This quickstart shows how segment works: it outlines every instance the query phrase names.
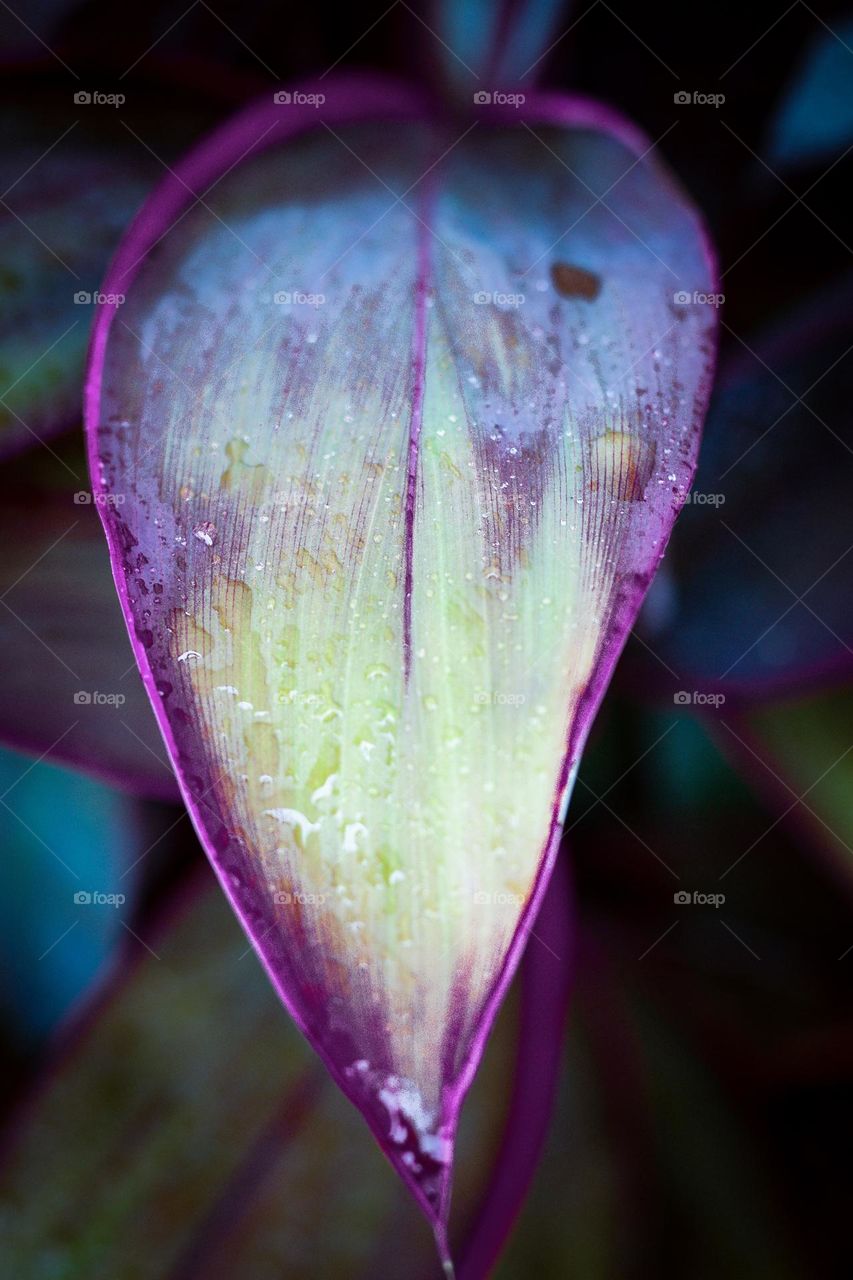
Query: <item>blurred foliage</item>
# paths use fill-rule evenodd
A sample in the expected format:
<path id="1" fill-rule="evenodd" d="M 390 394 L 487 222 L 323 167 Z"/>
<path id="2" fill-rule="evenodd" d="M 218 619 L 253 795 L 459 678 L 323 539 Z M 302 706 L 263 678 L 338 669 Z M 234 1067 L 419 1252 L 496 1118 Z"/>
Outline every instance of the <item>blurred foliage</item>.
<path id="1" fill-rule="evenodd" d="M 206 876 L 153 932 L 134 966 L 90 1010 L 26 1113 L 26 1140 L 15 1145 L 6 1173 L 0 1266 L 15 1275 L 20 1257 L 32 1259 L 27 1273 L 35 1280 L 67 1275 L 143 1280 L 168 1275 L 292 1277 L 367 1273 L 373 1262 L 389 1280 L 431 1273 L 435 1250 L 428 1227 L 373 1143 L 366 1141 L 359 1115 L 343 1097 L 281 1008 L 220 892 Z M 493 1158 L 511 1072 L 517 1011 L 511 1002 L 502 1013 L 464 1130 L 455 1212 L 463 1218 L 479 1195 Z M 81 1193 L 85 1187 L 85 1221 L 80 1218 Z M 477 1161 L 463 1158 L 466 1148 L 477 1153 Z"/>
<path id="2" fill-rule="evenodd" d="M 0 899 L 0 935 L 3 954 L 2 1001 L 4 1025 L 23 1051 L 41 1042 L 78 997 L 99 975 L 122 938 L 119 912 L 99 909 L 82 910 L 74 895 L 95 893 L 132 895 L 133 878 L 122 881 L 137 842 L 137 817 L 132 804 L 115 791 L 47 764 L 34 765 L 24 757 L 4 750 L 0 754 L 0 817 L 4 853 Z"/>

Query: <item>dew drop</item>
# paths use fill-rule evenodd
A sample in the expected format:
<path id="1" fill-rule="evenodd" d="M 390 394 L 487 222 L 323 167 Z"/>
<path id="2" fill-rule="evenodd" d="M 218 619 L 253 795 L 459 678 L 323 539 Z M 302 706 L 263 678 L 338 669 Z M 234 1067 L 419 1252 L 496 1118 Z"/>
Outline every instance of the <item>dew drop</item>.
<path id="1" fill-rule="evenodd" d="M 200 541 L 209 546 L 213 546 L 218 532 L 212 522 L 206 521 L 194 527 L 194 536 Z"/>

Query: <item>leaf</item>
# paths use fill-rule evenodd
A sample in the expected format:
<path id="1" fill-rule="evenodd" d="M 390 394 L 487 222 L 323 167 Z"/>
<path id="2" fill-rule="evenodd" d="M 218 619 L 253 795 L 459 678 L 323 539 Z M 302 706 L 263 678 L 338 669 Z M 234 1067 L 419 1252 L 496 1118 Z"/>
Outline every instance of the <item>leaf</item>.
<path id="1" fill-rule="evenodd" d="M 633 130 L 588 103 L 532 99 L 525 117 L 497 110 L 467 130 L 429 117 L 419 99 L 391 84 L 325 81 L 288 101 L 255 106 L 197 150 L 143 211 L 123 244 L 106 286 L 127 293 L 125 308 L 98 314 L 87 393 L 92 467 L 118 585 L 144 677 L 204 847 L 285 1003 L 435 1224 L 442 1249 L 457 1115 L 553 867 L 570 779 L 592 718 L 692 474 L 713 349 L 714 309 L 692 301 L 714 285 L 697 216 Z M 191 203 L 187 189 L 208 191 L 214 215 Z"/>
<path id="2" fill-rule="evenodd" d="M 797 1081 L 785 1080 L 779 1058 L 788 1037 L 800 1039 L 807 1056 L 820 1036 L 811 996 L 791 996 L 792 949 L 765 952 L 764 963 L 757 961 L 721 926 L 716 909 L 675 922 L 671 879 L 665 884 L 667 904 L 626 890 L 614 850 L 620 835 L 599 849 L 607 877 L 605 893 L 586 896 L 578 946 L 578 982 L 573 1001 L 567 1061 L 542 1162 L 518 1227 L 495 1275 L 620 1277 L 663 1273 L 708 1278 L 721 1275 L 806 1277 L 814 1272 L 814 1253 L 802 1225 L 808 1211 L 791 1214 L 791 1199 L 814 1178 L 807 1156 L 801 1162 L 770 1122 L 801 1096 Z M 667 812 L 666 798 L 639 828 L 686 877 L 682 884 L 715 884 L 703 879 L 735 832 L 724 806 L 702 823 L 695 813 Z M 740 893 L 729 886 L 725 917 L 743 937 L 751 938 L 759 925 Z M 779 867 L 773 909 L 781 909 L 790 887 Z M 643 953 L 668 925 L 676 925 L 642 960 Z M 757 885 L 759 905 L 768 898 L 766 877 Z M 689 831 L 690 849 L 673 819 Z M 794 929 L 790 948 L 802 945 Z M 817 1237 L 826 1220 L 817 1213 Z"/>
<path id="3" fill-rule="evenodd" d="M 566 854 L 557 862 L 522 968 L 522 1008 L 518 1034 L 519 1050 L 508 1122 L 489 1186 L 477 1216 L 465 1235 L 458 1276 L 463 1280 L 490 1274 L 530 1189 L 551 1126 L 563 1054 L 563 1029 L 569 996 L 575 977 L 574 921 L 567 906 L 571 900 Z"/>
<path id="4" fill-rule="evenodd" d="M 378 1152 L 360 1141 L 355 1114 L 328 1080 L 291 1023 L 277 1014 L 276 1001 L 218 891 L 196 885 L 158 930 L 144 935 L 150 950 L 133 969 L 123 969 L 99 1003 L 88 1012 L 18 1124 L 3 1172 L 0 1258 L 5 1272 L 44 1280 L 59 1273 L 131 1280 L 249 1275 L 259 1280 L 320 1274 L 358 1276 L 375 1264 L 389 1280 L 410 1280 L 432 1274 L 435 1266 L 431 1240 Z M 470 1171 L 458 1189 L 461 1222 L 486 1194 L 495 1140 L 504 1116 L 509 1080 L 521 1045 L 516 1008 L 507 1008 L 499 1023 L 462 1130 Z M 540 1075 L 535 1092 L 550 1105 L 553 1089 Z M 560 1048 L 560 1019 L 552 1029 L 540 1028 Z M 529 974 L 527 992 L 535 996 L 540 983 Z"/>
<path id="5" fill-rule="evenodd" d="M 657 660 L 649 655 L 650 676 L 688 694 L 718 692 L 731 699 L 752 700 L 840 679 L 850 670 L 853 645 L 849 599 L 853 561 L 844 514 L 853 477 L 853 441 L 845 408 L 853 391 L 851 299 L 853 280 L 849 272 L 758 334 L 748 335 L 725 371 L 710 407 L 697 480 L 672 544 L 666 580 L 659 579 L 650 597 L 645 637 Z"/>
<path id="6" fill-rule="evenodd" d="M 822 163 L 848 149 L 853 137 L 853 87 L 850 75 L 850 43 L 853 39 L 853 21 L 843 19 L 835 23 L 834 29 L 819 29 L 807 48 L 771 122 L 768 159 L 776 167 L 796 168 L 811 164 Z"/>
<path id="7" fill-rule="evenodd" d="M 6 496 L 0 514 L 0 665 L 15 677 L 0 682 L 0 740 L 19 749 L 50 757 L 135 793 L 169 801 L 179 796 L 149 702 L 135 677 L 135 663 L 110 578 L 109 563 L 82 458 L 70 442 L 51 456 L 36 450 L 5 464 Z"/>
<path id="8" fill-rule="evenodd" d="M 150 77 L 144 70 L 131 93 L 118 93 L 119 103 L 94 101 L 86 80 L 72 84 L 63 71 L 59 82 L 42 69 L 5 66 L 6 104 L 0 113 L 0 297 L 0 459 L 40 443 L 49 449 L 53 437 L 80 424 L 85 356 L 100 283 L 125 227 L 176 153 L 188 145 L 234 98 L 233 75 L 196 63 L 190 67 L 161 66 Z M 103 21 L 94 16 L 91 37 L 84 41 L 90 55 L 103 36 Z M 114 31 L 109 38 L 112 55 L 116 50 Z"/>
<path id="9" fill-rule="evenodd" d="M 33 53 L 33 33 L 23 21 L 9 8 L 0 10 L 0 38 L 5 60 L 10 60 L 13 55 L 17 58 L 31 58 Z M 66 21 L 75 7 L 76 0 L 41 0 L 38 12 L 42 40 L 57 39 L 59 25 Z"/>
<path id="10" fill-rule="evenodd" d="M 771 796 L 773 808 L 798 825 L 833 864 L 847 888 L 853 864 L 853 830 L 849 801 L 853 772 L 853 750 L 849 742 L 851 690 L 837 688 L 749 707 L 734 719 L 728 734 L 717 734 L 719 741 L 749 766 L 744 775 L 753 780 L 759 793 Z"/>
<path id="11" fill-rule="evenodd" d="M 440 54 L 444 76 L 460 99 L 477 101 L 476 94 L 505 93 L 537 76 L 551 45 L 559 39 L 559 21 L 568 22 L 566 3 L 562 0 L 506 0 L 502 2 L 486 0 L 439 0 L 434 6 L 433 18 L 438 36 L 437 46 L 432 52 Z"/>
<path id="12" fill-rule="evenodd" d="M 0 838 L 4 852 L 0 894 L 0 928 L 3 974 L 2 1005 L 19 1047 L 31 1052 L 97 977 L 120 943 L 130 939 L 125 927 L 137 881 L 130 870 L 149 844 L 140 810 L 132 801 L 93 781 L 4 750 L 0 752 Z"/>
<path id="13" fill-rule="evenodd" d="M 72 133 L 76 122 L 68 120 L 68 111 L 27 117 L 24 127 L 19 103 L 0 120 L 0 134 L 4 142 L 0 181 L 3 197 L 0 206 L 0 293 L 3 303 L 0 327 L 0 458 L 48 439 L 79 422 L 83 366 L 93 309 L 91 301 L 120 234 L 151 185 L 144 173 L 152 166 L 142 155 L 132 167 L 125 156 Z"/>

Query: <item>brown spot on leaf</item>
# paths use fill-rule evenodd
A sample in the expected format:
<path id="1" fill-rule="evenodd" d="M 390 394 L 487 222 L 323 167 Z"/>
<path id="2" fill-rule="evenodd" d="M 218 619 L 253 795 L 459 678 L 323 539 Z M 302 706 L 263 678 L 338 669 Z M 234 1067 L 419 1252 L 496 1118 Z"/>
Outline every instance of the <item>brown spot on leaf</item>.
<path id="1" fill-rule="evenodd" d="M 556 262 L 551 266 L 550 275 L 555 289 L 564 298 L 579 298 L 589 301 L 595 300 L 600 294 L 602 283 L 598 275 L 581 267 L 563 262 Z"/>
<path id="2" fill-rule="evenodd" d="M 589 489 L 593 492 L 603 492 L 620 501 L 642 501 L 654 468 L 656 456 L 656 443 L 628 433 L 610 430 L 589 441 L 586 474 Z"/>

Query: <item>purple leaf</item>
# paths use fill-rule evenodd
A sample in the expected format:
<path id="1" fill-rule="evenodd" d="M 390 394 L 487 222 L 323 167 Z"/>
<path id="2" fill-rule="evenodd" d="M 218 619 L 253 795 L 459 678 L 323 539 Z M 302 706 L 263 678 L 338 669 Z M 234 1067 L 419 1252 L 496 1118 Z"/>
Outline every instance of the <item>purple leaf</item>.
<path id="1" fill-rule="evenodd" d="M 0 115 L 0 134 L 4 142 L 0 172 L 0 288 L 4 300 L 0 328 L 0 458 L 5 458 L 79 424 L 81 387 L 87 340 L 93 312 L 92 298 L 122 230 L 150 187 L 151 160 L 142 154 L 131 163 L 125 153 L 98 144 L 67 120 L 70 92 L 61 112 L 51 109 L 22 113 L 19 100 Z"/>
<path id="2" fill-rule="evenodd" d="M 206 67 L 196 59 L 191 63 L 164 64 L 136 79 L 133 92 L 112 105 L 89 102 L 91 91 L 25 63 L 4 66 L 5 105 L 0 110 L 0 241 L 0 459 L 40 444 L 52 452 L 49 440 L 79 425 L 85 356 L 99 284 L 127 224 L 169 164 L 239 94 L 245 97 L 246 84 L 218 66 Z M 90 55 L 102 32 L 93 32 L 88 44 Z M 114 31 L 109 38 L 115 53 Z"/>
<path id="3" fill-rule="evenodd" d="M 443 1254 L 457 1116 L 496 1011 L 523 949 L 554 863 L 569 787 L 587 731 L 691 478 L 713 362 L 714 309 L 694 300 L 713 290 L 713 269 L 699 220 L 639 134 L 604 109 L 579 100 L 529 96 L 524 113 L 491 107 L 464 124 L 434 116 L 416 95 L 393 84 L 327 80 L 248 110 L 191 155 L 138 216 L 104 287 L 128 296 L 123 308 L 100 310 L 86 394 L 92 470 L 133 643 L 189 808 L 213 866 L 285 1003 L 431 1219 Z"/>
<path id="4" fill-rule="evenodd" d="M 745 703 L 837 683 L 849 675 L 853 653 L 853 616 L 848 604 L 853 582 L 853 564 L 846 513 L 853 476 L 853 438 L 846 411 L 853 389 L 852 275 L 847 272 L 760 331 L 735 342 L 727 367 L 722 367 L 709 412 L 696 486 L 672 544 L 665 574 L 656 581 L 644 614 L 646 648 L 637 655 L 641 688 L 716 694 Z"/>
<path id="5" fill-rule="evenodd" d="M 708 715 L 708 728 L 725 754 L 730 756 L 746 781 L 777 817 L 820 855 L 847 894 L 850 890 L 853 864 L 853 830 L 849 799 L 853 782 L 853 750 L 848 739 L 853 696 L 849 685 L 729 710 L 723 720 Z"/>
<path id="6" fill-rule="evenodd" d="M 521 971 L 523 1000 L 519 1033 L 519 1054 L 508 1121 L 487 1194 L 460 1253 L 459 1280 L 473 1280 L 490 1274 L 516 1219 L 537 1170 L 553 1115 L 564 1042 L 564 1023 L 575 970 L 575 946 L 567 859 L 563 857 L 556 864 Z"/>
<path id="7" fill-rule="evenodd" d="M 148 700 L 136 677 L 134 659 L 109 575 L 109 562 L 80 454 L 66 447 L 52 459 L 35 449 L 4 465 L 9 494 L 0 508 L 0 541 L 4 547 L 0 570 L 0 665 L 11 676 L 0 683 L 0 742 L 71 766 L 138 795 L 167 800 L 180 798 Z"/>
<path id="8" fill-rule="evenodd" d="M 848 17 L 837 22 L 834 29 L 818 28 L 801 56 L 798 67 L 787 86 L 770 124 L 768 159 L 772 167 L 788 171 L 819 163 L 825 165 L 835 156 L 847 154 L 853 133 L 853 92 L 847 59 L 850 54 L 849 41 L 853 40 L 853 21 Z"/>
<path id="9" fill-rule="evenodd" d="M 567 6 L 564 0 L 471 0 L 434 0 L 432 19 L 438 38 L 430 51 L 440 59 L 443 77 L 459 98 L 469 102 L 484 94 L 489 98 L 510 91 L 517 92 L 520 85 L 539 76 L 547 54 L 560 38 L 560 23 L 568 25 Z"/>
<path id="10" fill-rule="evenodd" d="M 277 1015 L 276 1000 L 215 886 L 183 888 L 159 925 L 141 924 L 112 980 L 76 1019 L 5 1144 L 0 1198 L 6 1215 L 0 1253 L 3 1274 L 20 1274 L 23 1260 L 34 1279 L 45 1280 L 58 1269 L 150 1280 L 273 1275 L 278 1277 L 382 1275 L 383 1280 L 403 1280 L 434 1274 L 435 1258 L 428 1233 L 377 1150 L 362 1149 L 356 1114 L 334 1087 L 288 1019 Z M 522 1038 L 532 1023 L 514 999 L 503 1011 L 472 1094 L 459 1140 L 467 1164 L 454 1202 L 463 1223 L 483 1199 L 492 1145 L 504 1119 L 510 1080 L 528 1047 Z M 535 1044 L 544 1051 L 524 1068 L 536 1110 L 549 1115 L 554 1093 L 553 1057 L 561 1042 L 561 1019 L 555 1016 L 552 1027 L 540 1027 Z M 534 1019 L 553 984 L 554 960 L 540 948 L 522 966 L 524 994 Z M 550 895 L 541 937 L 562 946 L 567 898 Z M 510 1119 L 509 1135 L 531 1119 L 530 1107 Z M 79 1211 L 80 1190 L 86 1187 L 86 1213 Z"/>

